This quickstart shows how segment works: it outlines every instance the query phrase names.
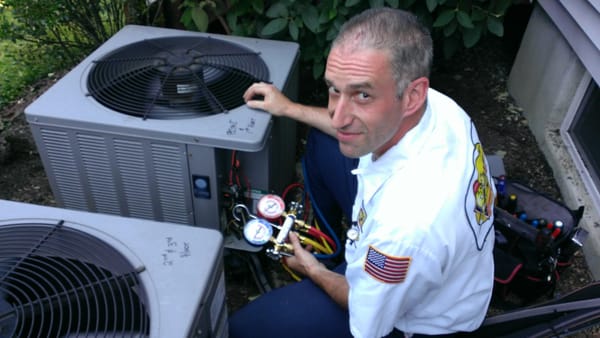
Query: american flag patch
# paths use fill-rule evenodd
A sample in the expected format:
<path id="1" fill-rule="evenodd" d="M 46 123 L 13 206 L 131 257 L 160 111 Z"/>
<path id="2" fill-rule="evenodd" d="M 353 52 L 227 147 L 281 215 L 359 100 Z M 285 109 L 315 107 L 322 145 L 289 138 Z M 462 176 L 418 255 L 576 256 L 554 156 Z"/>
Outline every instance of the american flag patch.
<path id="1" fill-rule="evenodd" d="M 364 267 L 364 270 L 373 277 L 385 283 L 399 283 L 403 282 L 407 274 L 411 260 L 411 257 L 396 257 L 383 254 L 372 247 L 370 247 L 368 251 Z"/>

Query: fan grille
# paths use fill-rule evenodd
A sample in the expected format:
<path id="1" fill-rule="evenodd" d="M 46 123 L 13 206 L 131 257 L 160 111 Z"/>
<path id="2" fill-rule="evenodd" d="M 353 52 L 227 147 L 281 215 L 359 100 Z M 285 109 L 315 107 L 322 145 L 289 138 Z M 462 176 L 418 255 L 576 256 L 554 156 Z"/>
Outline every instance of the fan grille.
<path id="1" fill-rule="evenodd" d="M 137 276 L 138 272 L 121 253 L 103 241 L 84 232 L 64 226 L 62 221 L 55 224 L 30 223 L 0 226 L 0 337 L 54 337 L 87 336 L 145 337 L 149 335 L 150 320 L 146 309 L 147 295 Z"/>
<path id="2" fill-rule="evenodd" d="M 245 90 L 253 83 L 259 81 L 268 81 L 269 73 L 266 65 L 259 54 L 239 45 L 225 41 L 208 37 L 167 37 L 144 40 L 124 46 L 95 61 L 88 76 L 87 85 L 89 94 L 106 107 L 121 113 L 144 118 L 161 119 L 180 119 L 208 115 L 225 112 L 244 104 L 242 96 Z"/>

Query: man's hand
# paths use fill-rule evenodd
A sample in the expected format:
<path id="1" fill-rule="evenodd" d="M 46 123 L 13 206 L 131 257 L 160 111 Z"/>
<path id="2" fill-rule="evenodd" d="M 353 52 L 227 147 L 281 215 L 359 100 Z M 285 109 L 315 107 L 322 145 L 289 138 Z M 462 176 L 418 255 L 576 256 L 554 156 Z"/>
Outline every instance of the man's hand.
<path id="1" fill-rule="evenodd" d="M 293 103 L 282 93 L 277 89 L 274 85 L 262 82 L 251 84 L 244 94 L 243 97 L 247 105 L 252 108 L 264 110 L 276 116 L 287 116 L 286 111 Z"/>
<path id="2" fill-rule="evenodd" d="M 310 106 L 293 102 L 278 89 L 274 85 L 262 82 L 251 84 L 244 94 L 243 97 L 248 107 L 263 110 L 275 116 L 279 116 L 286 117 L 319 129 L 324 132 L 332 136 L 336 137 L 336 130 L 332 127 L 329 115 L 326 108 Z"/>
<path id="3" fill-rule="evenodd" d="M 311 249 L 309 245 L 307 249 L 303 248 L 299 240 L 298 236 L 294 233 L 290 231 L 288 237 L 293 247 L 294 251 L 294 256 L 285 257 L 285 262 L 290 268 L 299 273 L 312 279 L 312 275 L 317 274 L 323 269 L 327 270 L 325 266 L 319 262 L 309 250 Z"/>

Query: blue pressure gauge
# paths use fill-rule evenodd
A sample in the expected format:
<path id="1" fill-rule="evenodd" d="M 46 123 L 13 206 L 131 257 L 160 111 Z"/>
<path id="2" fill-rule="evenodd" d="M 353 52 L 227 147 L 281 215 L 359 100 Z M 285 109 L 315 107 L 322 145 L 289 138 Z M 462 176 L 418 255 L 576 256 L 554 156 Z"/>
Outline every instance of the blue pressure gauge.
<path id="1" fill-rule="evenodd" d="M 269 241 L 272 236 L 273 232 L 273 228 L 271 224 L 265 220 L 261 219 L 252 219 L 244 225 L 243 234 L 245 238 L 250 244 L 259 246 L 265 244 Z"/>

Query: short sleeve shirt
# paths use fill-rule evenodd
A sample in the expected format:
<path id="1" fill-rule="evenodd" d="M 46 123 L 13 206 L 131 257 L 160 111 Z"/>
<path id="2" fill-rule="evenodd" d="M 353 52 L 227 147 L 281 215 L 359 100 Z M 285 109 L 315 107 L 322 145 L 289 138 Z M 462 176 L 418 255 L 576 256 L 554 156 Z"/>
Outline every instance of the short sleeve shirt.
<path id="1" fill-rule="evenodd" d="M 426 111 L 420 122 L 396 144 L 374 162 L 370 154 L 361 158 L 358 167 L 353 172 L 358 178 L 358 190 L 353 208 L 352 227 L 346 242 L 347 279 L 350 287 L 349 301 L 350 327 L 354 337 L 382 337 L 396 328 L 406 333 L 437 334 L 474 330 L 482 323 L 490 301 L 493 283 L 493 204 L 495 191 L 486 159 L 473 123 L 462 109 L 451 99 L 430 88 L 428 95 Z"/>

